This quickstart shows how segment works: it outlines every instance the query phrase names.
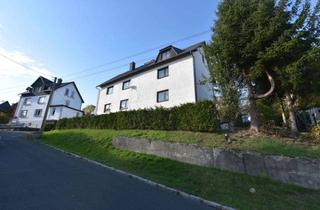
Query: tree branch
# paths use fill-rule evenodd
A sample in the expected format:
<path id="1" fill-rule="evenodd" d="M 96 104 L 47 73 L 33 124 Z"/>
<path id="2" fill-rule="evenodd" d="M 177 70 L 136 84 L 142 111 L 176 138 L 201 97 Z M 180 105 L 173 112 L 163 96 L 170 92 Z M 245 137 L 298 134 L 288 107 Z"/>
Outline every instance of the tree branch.
<path id="1" fill-rule="evenodd" d="M 269 82 L 270 84 L 270 88 L 267 92 L 263 94 L 255 95 L 253 96 L 255 100 L 256 99 L 261 99 L 267 97 L 273 93 L 275 89 L 275 82 L 273 78 L 269 72 L 267 71 L 265 71 L 266 74 Z"/>

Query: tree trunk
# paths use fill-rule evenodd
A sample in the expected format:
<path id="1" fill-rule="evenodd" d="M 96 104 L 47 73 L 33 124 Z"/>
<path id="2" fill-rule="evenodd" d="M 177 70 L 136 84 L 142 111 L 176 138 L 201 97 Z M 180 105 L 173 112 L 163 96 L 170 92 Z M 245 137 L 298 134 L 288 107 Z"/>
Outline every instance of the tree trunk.
<path id="1" fill-rule="evenodd" d="M 250 129 L 250 131 L 255 133 L 259 132 L 260 124 L 260 122 L 258 116 L 257 109 L 256 100 L 254 96 L 253 87 L 251 81 L 249 81 L 247 85 L 248 85 L 249 104 L 249 112 L 251 120 Z"/>
<path id="2" fill-rule="evenodd" d="M 289 127 L 290 131 L 290 136 L 295 137 L 297 137 L 299 135 L 299 131 L 297 125 L 295 113 L 294 104 L 292 97 L 289 93 L 286 93 L 285 96 L 286 103 L 289 115 L 288 122 Z"/>
<path id="3" fill-rule="evenodd" d="M 281 97 L 279 97 L 280 104 L 281 108 L 281 112 L 283 123 L 283 125 L 287 127 L 288 126 L 287 121 L 287 119 L 285 113 L 285 104 L 284 106 L 283 101 Z"/>
<path id="4" fill-rule="evenodd" d="M 234 127 L 235 123 L 234 120 L 230 120 L 229 125 L 229 129 L 231 133 L 232 131 L 232 134 L 235 130 L 235 125 Z"/>
<path id="5" fill-rule="evenodd" d="M 249 112 L 251 119 L 250 131 L 254 133 L 256 133 L 260 131 L 260 122 L 258 114 L 256 102 L 258 99 L 262 99 L 268 97 L 274 92 L 275 88 L 275 82 L 272 76 L 268 70 L 266 70 L 265 73 L 270 84 L 270 87 L 268 91 L 262 94 L 257 94 L 254 92 L 254 88 L 250 79 L 247 80 L 248 91 L 249 101 Z M 246 76 L 246 73 L 243 74 Z"/>

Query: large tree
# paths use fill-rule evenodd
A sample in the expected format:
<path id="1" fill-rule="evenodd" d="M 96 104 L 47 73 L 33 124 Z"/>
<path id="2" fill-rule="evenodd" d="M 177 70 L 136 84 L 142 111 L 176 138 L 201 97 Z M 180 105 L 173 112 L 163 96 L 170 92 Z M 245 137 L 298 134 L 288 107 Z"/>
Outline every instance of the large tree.
<path id="1" fill-rule="evenodd" d="M 228 70 L 233 71 L 237 68 L 238 77 L 237 82 L 244 84 L 248 90 L 249 110 L 251 118 L 251 131 L 259 132 L 260 122 L 258 117 L 256 101 L 268 97 L 273 94 L 276 88 L 276 82 L 281 80 L 279 75 L 284 75 L 284 73 L 293 62 L 298 62 L 300 53 L 296 58 L 285 60 L 291 52 L 289 49 L 295 42 L 287 38 L 294 34 L 301 29 L 301 25 L 306 24 L 311 18 L 305 18 L 305 16 L 311 17 L 310 10 L 306 9 L 310 5 L 308 1 L 303 2 L 299 0 L 294 1 L 284 0 L 277 1 L 273 0 L 224 0 L 218 5 L 217 20 L 213 29 L 212 41 L 208 48 L 212 48 L 212 52 L 219 52 L 219 55 L 223 62 L 235 67 Z M 263 92 L 259 92 L 261 83 L 263 76 L 268 82 L 267 89 Z M 299 49 L 302 45 L 295 45 L 294 49 Z M 286 49 L 276 48 L 280 44 Z M 316 11 L 311 14 L 318 14 Z M 318 15 L 314 15 L 314 20 Z M 283 63 L 279 61 L 288 61 Z"/>
<path id="2" fill-rule="evenodd" d="M 95 110 L 95 106 L 93 105 L 87 105 L 86 107 L 81 110 L 83 111 L 85 115 L 89 115 L 93 114 L 94 110 Z"/>
<path id="3" fill-rule="evenodd" d="M 266 49 L 265 53 L 258 55 L 259 60 L 256 64 L 256 67 L 261 68 L 267 66 L 271 67 L 276 81 L 276 90 L 277 94 L 285 103 L 288 113 L 288 123 L 292 136 L 297 136 L 299 132 L 296 120 L 296 115 L 295 108 L 297 99 L 301 96 L 308 95 L 317 83 L 312 83 L 317 73 L 312 67 L 315 63 L 319 62 L 320 53 L 319 48 L 319 37 L 320 33 L 319 28 L 319 16 L 320 4 L 319 0 L 312 11 L 310 1 L 297 1 L 293 2 L 286 0 L 288 1 L 280 1 L 280 6 L 278 7 L 279 13 L 282 18 L 280 20 L 283 26 L 283 30 L 273 44 Z"/>

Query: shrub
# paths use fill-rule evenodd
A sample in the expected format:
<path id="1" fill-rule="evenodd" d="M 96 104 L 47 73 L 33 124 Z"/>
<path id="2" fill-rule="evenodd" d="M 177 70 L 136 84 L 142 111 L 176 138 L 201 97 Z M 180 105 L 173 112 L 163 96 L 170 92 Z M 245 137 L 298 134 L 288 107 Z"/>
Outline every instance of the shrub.
<path id="1" fill-rule="evenodd" d="M 47 131 L 50 131 L 55 129 L 57 121 L 47 121 L 45 125 L 45 129 L 43 130 Z"/>
<path id="2" fill-rule="evenodd" d="M 314 126 L 311 130 L 311 134 L 313 138 L 320 142 L 320 125 L 316 125 L 318 126 Z"/>
<path id="3" fill-rule="evenodd" d="M 0 112 L 0 124 L 5 124 L 9 123 L 10 118 L 9 117 L 7 113 Z"/>
<path id="4" fill-rule="evenodd" d="M 213 132 L 218 130 L 218 124 L 217 113 L 214 104 L 210 101 L 201 101 L 196 103 L 190 103 L 168 109 L 164 108 L 146 109 L 127 111 L 95 116 L 85 116 L 69 119 L 62 119 L 57 122 L 56 127 L 58 129 L 85 128 L 100 129 L 139 129 L 162 130 L 183 130 L 194 131 Z"/>

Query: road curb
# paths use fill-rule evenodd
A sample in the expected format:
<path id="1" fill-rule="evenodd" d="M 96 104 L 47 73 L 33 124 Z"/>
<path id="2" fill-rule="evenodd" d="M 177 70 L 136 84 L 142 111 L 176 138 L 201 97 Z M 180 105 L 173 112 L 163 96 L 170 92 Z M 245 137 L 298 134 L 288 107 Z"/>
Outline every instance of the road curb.
<path id="1" fill-rule="evenodd" d="M 108 166 L 96 161 L 86 158 L 70 152 L 68 152 L 59 148 L 46 144 L 43 144 L 53 149 L 61 152 L 73 157 L 80 159 L 82 159 L 86 161 L 100 166 L 116 172 L 121 174 L 138 180 L 148 184 L 151 185 L 162 188 L 169 191 L 177 194 L 181 196 L 192 200 L 197 201 L 218 210 L 234 210 L 236 209 L 226 206 L 224 206 L 215 202 L 203 199 L 203 198 L 184 192 L 155 182 L 141 177 L 133 174 L 128 173 L 124 171 Z"/>

